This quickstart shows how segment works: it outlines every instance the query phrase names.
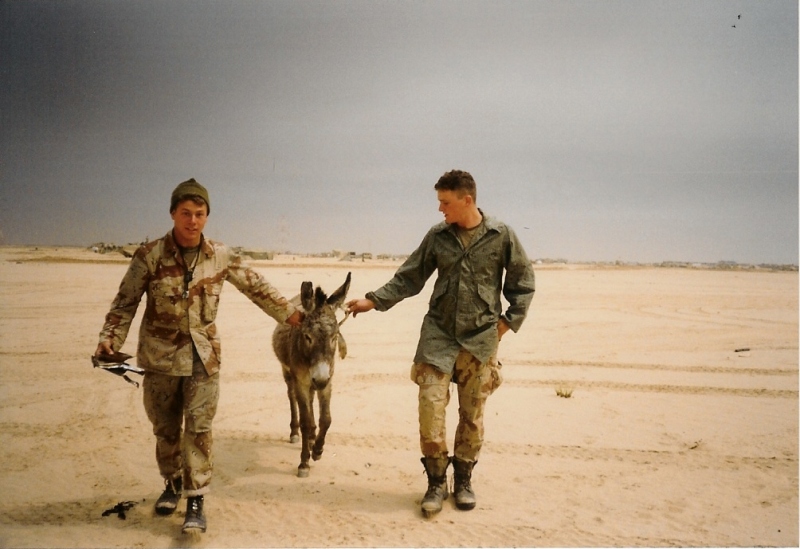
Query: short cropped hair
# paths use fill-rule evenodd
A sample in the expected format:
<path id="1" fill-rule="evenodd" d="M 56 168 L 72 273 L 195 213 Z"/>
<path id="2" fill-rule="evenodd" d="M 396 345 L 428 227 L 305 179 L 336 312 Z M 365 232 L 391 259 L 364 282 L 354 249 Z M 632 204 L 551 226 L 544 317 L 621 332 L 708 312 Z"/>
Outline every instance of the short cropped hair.
<path id="1" fill-rule="evenodd" d="M 183 202 L 189 200 L 193 202 L 198 206 L 206 205 L 206 212 L 208 215 L 210 208 L 208 203 L 204 198 L 199 195 L 193 194 L 187 194 L 178 196 L 171 200 L 170 213 L 174 213 L 176 211 L 178 204 Z"/>
<path id="2" fill-rule="evenodd" d="M 435 190 L 453 191 L 457 193 L 460 198 L 466 194 L 468 194 L 473 198 L 473 202 L 477 200 L 477 190 L 475 181 L 469 172 L 458 170 L 452 170 L 442 175 L 434 186 Z"/>

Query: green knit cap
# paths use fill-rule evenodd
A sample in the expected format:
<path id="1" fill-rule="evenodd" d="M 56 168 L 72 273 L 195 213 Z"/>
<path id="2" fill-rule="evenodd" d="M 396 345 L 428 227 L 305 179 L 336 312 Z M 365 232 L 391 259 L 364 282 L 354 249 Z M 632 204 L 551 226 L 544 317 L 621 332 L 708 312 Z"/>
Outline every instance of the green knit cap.
<path id="1" fill-rule="evenodd" d="M 177 204 L 189 196 L 198 196 L 204 200 L 207 206 L 207 213 L 210 213 L 210 202 L 207 190 L 193 178 L 190 179 L 179 184 L 174 190 L 171 197 L 170 212 L 173 212 L 177 206 Z"/>

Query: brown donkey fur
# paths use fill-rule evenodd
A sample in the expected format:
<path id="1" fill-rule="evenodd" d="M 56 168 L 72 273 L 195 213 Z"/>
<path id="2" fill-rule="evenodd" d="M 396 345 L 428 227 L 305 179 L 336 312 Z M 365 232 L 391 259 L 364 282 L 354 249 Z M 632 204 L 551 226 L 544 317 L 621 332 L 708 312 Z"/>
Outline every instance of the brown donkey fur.
<path id="1" fill-rule="evenodd" d="M 312 282 L 302 282 L 300 294 L 291 301 L 305 312 L 305 317 L 299 328 L 281 323 L 275 328 L 272 339 L 273 349 L 282 366 L 283 376 L 286 382 L 291 414 L 291 442 L 299 441 L 298 430 L 302 433 L 301 461 L 296 474 L 300 477 L 307 477 L 310 469 L 309 458 L 319 460 L 322 455 L 326 435 L 331 423 L 330 404 L 336 352 L 338 346 L 339 356 L 344 359 L 347 352 L 345 340 L 339 330 L 341 323 L 336 317 L 336 310 L 342 307 L 350 285 L 352 273 L 348 273 L 345 282 L 329 298 L 318 285 L 314 291 Z M 318 434 L 314 411 L 314 396 L 316 392 L 319 404 L 319 430 Z"/>

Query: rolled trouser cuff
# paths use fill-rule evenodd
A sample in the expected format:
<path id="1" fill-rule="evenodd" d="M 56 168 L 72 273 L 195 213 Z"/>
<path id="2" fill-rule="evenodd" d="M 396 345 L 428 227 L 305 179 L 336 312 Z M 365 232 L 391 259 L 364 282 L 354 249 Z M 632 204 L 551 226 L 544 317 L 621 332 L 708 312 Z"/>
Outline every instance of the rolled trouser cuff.
<path id="1" fill-rule="evenodd" d="M 191 497 L 207 495 L 210 491 L 210 486 L 205 486 L 195 490 L 191 490 L 183 489 L 183 496 L 187 498 Z"/>

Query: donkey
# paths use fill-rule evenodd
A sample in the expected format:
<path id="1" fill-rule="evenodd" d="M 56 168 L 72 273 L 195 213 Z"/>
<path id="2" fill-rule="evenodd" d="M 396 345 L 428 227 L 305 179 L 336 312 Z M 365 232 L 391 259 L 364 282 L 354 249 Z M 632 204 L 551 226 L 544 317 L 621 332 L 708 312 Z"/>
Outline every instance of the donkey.
<path id="1" fill-rule="evenodd" d="M 280 323 L 274 330 L 272 341 L 273 349 L 281 365 L 290 403 L 291 421 L 290 442 L 295 443 L 299 441 L 298 430 L 302 433 L 301 461 L 297 473 L 297 477 L 307 477 L 310 471 L 309 456 L 316 461 L 321 458 L 326 435 L 331 423 L 330 403 L 336 351 L 338 346 L 339 357 L 344 360 L 347 352 L 346 343 L 339 329 L 347 316 L 340 322 L 336 317 L 336 310 L 342 306 L 350 286 L 351 275 L 348 271 L 345 282 L 329 298 L 318 285 L 315 291 L 311 282 L 302 282 L 300 295 L 293 298 L 291 303 L 301 307 L 306 316 L 299 328 Z M 316 392 L 319 403 L 319 432 L 317 435 L 314 411 L 314 396 Z"/>

